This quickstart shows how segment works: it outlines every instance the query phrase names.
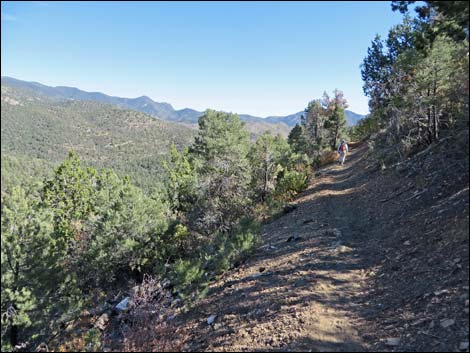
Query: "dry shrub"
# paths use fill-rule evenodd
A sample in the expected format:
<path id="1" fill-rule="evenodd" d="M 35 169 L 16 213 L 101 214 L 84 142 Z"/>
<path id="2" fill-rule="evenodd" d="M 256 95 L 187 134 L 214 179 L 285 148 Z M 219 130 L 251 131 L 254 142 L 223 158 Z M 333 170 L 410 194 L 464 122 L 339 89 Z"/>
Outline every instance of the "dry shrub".
<path id="1" fill-rule="evenodd" d="M 319 158 L 320 166 L 324 166 L 324 165 L 332 163 L 336 161 L 338 157 L 338 153 L 335 151 L 325 151 L 323 152 L 322 152 Z"/>
<path id="2" fill-rule="evenodd" d="M 121 329 L 123 336 L 122 347 L 124 351 L 155 352 L 182 351 L 183 346 L 184 330 L 177 328 L 169 318 L 172 314 L 170 308 L 173 298 L 169 290 L 164 288 L 160 282 L 151 276 L 145 275 L 142 283 L 133 293 L 131 297 L 131 306 L 128 312 L 123 315 Z"/>

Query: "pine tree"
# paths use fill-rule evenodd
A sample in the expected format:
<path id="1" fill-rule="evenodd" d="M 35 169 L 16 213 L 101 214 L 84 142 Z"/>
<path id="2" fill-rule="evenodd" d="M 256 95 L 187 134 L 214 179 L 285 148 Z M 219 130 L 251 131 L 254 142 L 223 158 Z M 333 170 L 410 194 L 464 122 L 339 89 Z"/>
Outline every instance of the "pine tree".
<path id="1" fill-rule="evenodd" d="M 38 207 L 38 200 L 31 195 L 27 195 L 23 189 L 16 186 L 2 204 L 1 223 L 1 278 L 2 284 L 1 291 L 2 331 L 2 351 L 9 350 L 16 345 L 28 340 L 27 330 L 36 334 L 44 334 L 50 319 L 49 311 L 53 305 L 54 290 L 57 278 L 56 265 L 57 256 L 53 250 L 54 239 L 52 235 L 53 231 L 52 214 L 49 210 Z M 7 333 L 9 338 L 5 339 Z"/>
<path id="2" fill-rule="evenodd" d="M 289 144 L 281 136 L 273 136 L 268 133 L 266 133 L 259 137 L 252 146 L 249 154 L 249 158 L 252 169 L 252 180 L 251 184 L 253 189 L 261 202 L 265 201 L 275 188 L 279 172 L 280 172 L 284 169 L 283 162 L 285 164 L 291 152 Z"/>
<path id="3" fill-rule="evenodd" d="M 345 109 L 348 107 L 346 99 L 345 99 L 342 91 L 335 89 L 334 92 L 334 97 L 328 101 L 327 108 L 327 119 L 324 126 L 329 130 L 329 135 L 331 136 L 331 140 L 330 145 L 332 150 L 336 149 L 338 141 L 340 137 L 345 135 L 346 127 L 346 122 Z"/>
<path id="4" fill-rule="evenodd" d="M 311 150 L 311 146 L 308 140 L 304 126 L 300 124 L 296 124 L 290 132 L 288 136 L 288 142 L 294 152 L 299 153 L 307 153 Z"/>
<path id="5" fill-rule="evenodd" d="M 249 134 L 237 115 L 209 110 L 199 119 L 199 133 L 190 149 L 190 153 L 194 156 L 199 179 L 197 200 L 190 214 L 192 226 L 202 233 L 207 234 L 212 234 L 217 231 L 228 232 L 242 216 L 248 213 L 251 203 L 249 185 L 251 177 L 249 163 L 247 158 L 249 146 Z"/>
<path id="6" fill-rule="evenodd" d="M 176 147 L 173 143 L 170 148 L 170 156 L 168 161 L 164 161 L 164 167 L 167 176 L 165 186 L 165 188 L 171 209 L 180 217 L 191 209 L 192 205 L 196 198 L 197 178 L 196 168 L 187 147 L 180 154 L 177 150 Z"/>

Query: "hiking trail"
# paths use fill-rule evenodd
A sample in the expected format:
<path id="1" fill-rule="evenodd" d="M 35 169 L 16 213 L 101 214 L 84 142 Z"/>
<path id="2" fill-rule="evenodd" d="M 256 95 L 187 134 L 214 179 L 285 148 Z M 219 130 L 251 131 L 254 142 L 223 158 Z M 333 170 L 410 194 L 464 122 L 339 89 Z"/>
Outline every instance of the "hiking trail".
<path id="1" fill-rule="evenodd" d="M 189 331 L 189 339 L 185 350 L 196 351 L 370 351 L 376 349 L 386 350 L 396 348 L 406 349 L 431 346 L 438 350 L 447 347 L 456 348 L 457 341 L 468 338 L 468 310 L 466 321 L 456 313 L 460 307 L 446 311 L 441 315 L 439 309 L 423 307 L 413 301 L 427 300 L 425 294 L 433 291 L 432 273 L 420 276 L 427 284 L 409 285 L 410 277 L 423 271 L 423 267 L 400 269 L 405 257 L 394 257 L 402 248 L 414 250 L 419 262 L 421 252 L 426 253 L 428 244 L 408 237 L 416 228 L 425 233 L 428 229 L 425 217 L 417 218 L 419 224 L 409 226 L 409 220 L 425 208 L 417 207 L 422 203 L 417 194 L 416 177 L 383 176 L 377 168 L 371 168 L 366 159 L 367 144 L 352 144 L 344 165 L 332 164 L 318 171 L 312 184 L 293 201 L 295 209 L 263 226 L 262 243 L 251 257 L 237 268 L 228 271 L 210 286 L 208 294 L 194 309 L 183 315 L 178 323 Z M 431 321 L 429 317 L 437 318 L 454 317 L 456 323 L 452 334 L 436 343 L 432 343 L 433 333 L 421 334 Z M 468 291 L 468 281 L 462 280 L 466 273 L 468 279 L 468 248 L 460 251 L 464 267 L 453 274 L 459 278 L 447 286 L 453 299 Z M 458 230 L 468 225 L 468 207 L 458 222 Z M 408 299 L 419 309 L 407 311 L 409 317 L 404 317 Z M 459 197 L 468 203 L 468 186 Z M 209 325 L 207 319 L 212 315 L 217 315 L 213 324 Z M 413 326 L 409 325 L 418 319 L 423 321 Z M 440 195 L 441 204 L 448 195 Z M 435 224 L 428 222 L 431 230 L 436 228 Z M 388 270 L 388 264 L 399 267 Z M 415 211 L 406 213 L 407 207 Z M 407 230 L 397 234 L 405 226 Z"/>

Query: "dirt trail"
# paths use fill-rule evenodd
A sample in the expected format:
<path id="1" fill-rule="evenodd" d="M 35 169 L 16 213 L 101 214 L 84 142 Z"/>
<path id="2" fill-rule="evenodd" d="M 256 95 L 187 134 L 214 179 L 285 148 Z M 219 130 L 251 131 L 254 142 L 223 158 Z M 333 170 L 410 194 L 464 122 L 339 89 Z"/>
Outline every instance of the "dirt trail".
<path id="1" fill-rule="evenodd" d="M 247 262 L 223 275 L 221 279 L 212 284 L 207 297 L 180 321 L 190 332 L 187 349 L 193 351 L 361 351 L 393 348 L 385 346 L 387 337 L 403 336 L 397 328 L 392 331 L 380 331 L 380 322 L 386 322 L 390 315 L 397 326 L 402 325 L 403 318 L 394 317 L 396 311 L 402 308 L 409 294 L 398 285 L 410 286 L 396 278 L 387 282 L 392 296 L 383 300 L 384 286 L 376 287 L 375 277 L 387 278 L 388 273 L 397 274 L 393 269 L 378 277 L 380 266 L 391 252 L 394 240 L 391 235 L 401 229 L 397 222 L 402 222 L 412 233 L 413 227 L 406 223 L 404 206 L 394 202 L 398 196 L 408 198 L 415 184 L 406 185 L 407 178 L 381 179 L 380 171 L 368 169 L 365 157 L 366 145 L 353 145 L 344 166 L 334 164 L 319 170 L 312 185 L 295 200 L 298 208 L 262 227 L 263 243 Z M 465 267 L 459 276 L 468 276 L 468 248 L 460 255 Z M 468 320 L 461 319 L 463 327 L 459 337 L 452 340 L 451 348 L 456 349 L 454 340 L 468 335 Z M 407 315 L 410 320 L 421 315 L 426 310 L 417 305 L 421 311 Z M 207 318 L 212 315 L 218 315 L 213 325 L 208 325 Z M 468 228 L 468 207 L 463 219 Z M 388 250 L 384 239 L 392 239 Z M 411 349 L 404 344 L 402 339 L 399 347 Z M 416 299 L 416 292 L 410 292 L 409 296 Z M 460 289 L 456 287 L 455 295 L 461 295 Z M 468 197 L 468 186 L 462 198 Z M 461 285 L 461 279 L 451 285 Z M 423 287 L 415 286 L 420 294 Z M 426 230 L 422 224 L 418 224 L 419 229 Z M 423 341 L 424 348 L 430 343 Z M 468 245 L 468 230 L 466 236 Z"/>
<path id="2" fill-rule="evenodd" d="M 212 285 L 209 294 L 199 307 L 199 311 L 203 316 L 218 315 L 214 325 L 210 328 L 206 322 L 194 322 L 193 332 L 199 336 L 194 338 L 191 350 L 232 351 L 274 350 L 321 351 L 360 351 L 367 347 L 356 330 L 361 324 L 361 318 L 356 314 L 364 288 L 364 270 L 366 265 L 357 251 L 356 236 L 360 228 L 357 221 L 361 211 L 344 203 L 345 199 L 351 202 L 356 186 L 352 177 L 356 173 L 355 166 L 365 150 L 365 146 L 351 150 L 345 166 L 333 165 L 322 169 L 314 184 L 295 201 L 297 208 L 292 212 L 263 227 L 263 243 L 251 260 Z"/>

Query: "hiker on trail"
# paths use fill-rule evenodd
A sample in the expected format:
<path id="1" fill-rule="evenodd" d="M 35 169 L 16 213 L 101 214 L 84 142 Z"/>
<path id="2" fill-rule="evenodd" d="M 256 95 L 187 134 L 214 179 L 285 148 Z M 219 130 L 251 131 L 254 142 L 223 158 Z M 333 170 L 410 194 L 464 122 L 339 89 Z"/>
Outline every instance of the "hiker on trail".
<path id="1" fill-rule="evenodd" d="M 340 155 L 338 162 L 339 164 L 340 162 L 342 166 L 343 165 L 345 160 L 346 155 L 348 152 L 348 146 L 346 142 L 342 139 L 337 151 Z"/>

